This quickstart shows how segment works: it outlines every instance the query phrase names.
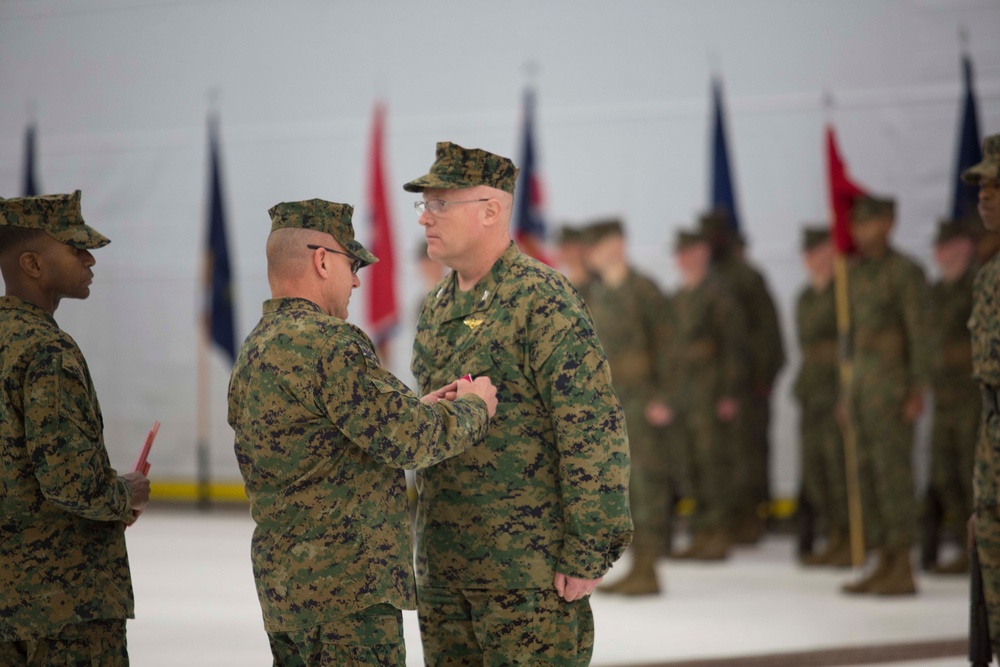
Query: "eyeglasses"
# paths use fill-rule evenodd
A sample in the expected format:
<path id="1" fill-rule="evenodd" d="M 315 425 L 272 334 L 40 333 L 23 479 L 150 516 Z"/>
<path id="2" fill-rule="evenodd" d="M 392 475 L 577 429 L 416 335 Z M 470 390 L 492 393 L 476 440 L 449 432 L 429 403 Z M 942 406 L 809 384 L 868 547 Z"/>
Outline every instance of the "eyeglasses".
<path id="1" fill-rule="evenodd" d="M 352 261 L 350 266 L 352 274 L 356 275 L 362 266 L 362 261 L 350 254 L 319 245 L 308 244 L 306 247 L 313 250 L 320 249 L 322 248 L 328 252 L 342 255 L 347 257 Z"/>
<path id="2" fill-rule="evenodd" d="M 414 202 L 414 208 L 420 215 L 426 210 L 433 214 L 439 214 L 444 212 L 447 207 L 458 204 L 484 202 L 489 200 L 489 198 L 482 198 L 480 199 L 453 201 L 448 201 L 437 199 L 422 201 L 418 201 Z"/>

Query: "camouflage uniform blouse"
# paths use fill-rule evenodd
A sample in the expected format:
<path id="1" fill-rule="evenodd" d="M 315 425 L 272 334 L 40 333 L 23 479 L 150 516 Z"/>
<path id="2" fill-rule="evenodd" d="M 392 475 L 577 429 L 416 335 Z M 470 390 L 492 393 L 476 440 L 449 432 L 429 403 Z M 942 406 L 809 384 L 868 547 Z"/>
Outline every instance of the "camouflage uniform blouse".
<path id="1" fill-rule="evenodd" d="M 627 495 L 629 460 L 623 413 L 611 385 L 608 364 L 585 307 L 563 276 L 521 253 L 513 242 L 476 286 L 468 292 L 459 291 L 454 271 L 427 298 L 418 323 L 412 369 L 422 389 L 442 384 L 468 373 L 489 376 L 498 388 L 499 407 L 484 441 L 458 456 L 416 474 L 419 494 L 417 566 L 420 585 L 488 589 L 549 588 L 556 572 L 580 578 L 595 578 L 604 574 L 630 543 L 632 531 Z"/>
<path id="2" fill-rule="evenodd" d="M 266 630 L 276 632 L 313 627 L 383 602 L 401 609 L 414 609 L 412 547 L 403 469 L 425 466 L 462 451 L 485 433 L 488 417 L 484 402 L 474 396 L 427 405 L 379 365 L 370 340 L 358 327 L 324 313 L 319 306 L 305 299 L 287 298 L 266 301 L 262 318 L 243 344 L 230 381 L 228 421 L 235 431 L 235 450 L 256 525 L 252 543 L 252 562 Z"/>
<path id="3" fill-rule="evenodd" d="M 973 377 L 980 383 L 996 390 L 1000 387 L 1000 296 L 998 292 L 1000 284 L 1000 256 L 993 258 L 980 270 L 975 279 L 973 309 L 968 323 L 972 340 Z M 983 414 L 983 426 L 976 451 L 974 478 L 975 507 L 979 508 L 996 506 L 1000 500 L 998 485 L 1000 478 L 1000 418 L 997 414 Z"/>
<path id="4" fill-rule="evenodd" d="M 53 635 L 64 626 L 98 619 L 133 618 L 133 597 L 122 519 L 131 516 L 131 490 L 111 467 L 103 439 L 102 416 L 86 362 L 76 344 L 45 310 L 16 297 L 1 297 L 0 302 L 0 484 L 0 642 Z"/>
<path id="5" fill-rule="evenodd" d="M 839 393 L 839 359 L 835 293 L 833 280 L 822 290 L 818 291 L 809 285 L 801 291 L 796 303 L 796 331 L 802 354 L 802 363 L 793 387 L 794 396 L 801 402 L 831 406 L 836 403 Z"/>

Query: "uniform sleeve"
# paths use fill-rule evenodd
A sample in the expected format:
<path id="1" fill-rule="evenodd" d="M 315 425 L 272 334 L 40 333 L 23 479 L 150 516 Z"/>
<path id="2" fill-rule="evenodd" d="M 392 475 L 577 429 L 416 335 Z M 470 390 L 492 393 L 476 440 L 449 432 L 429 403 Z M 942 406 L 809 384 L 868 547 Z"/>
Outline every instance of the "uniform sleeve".
<path id="1" fill-rule="evenodd" d="M 432 405 L 426 405 L 396 377 L 381 367 L 369 343 L 359 337 L 344 336 L 329 342 L 321 361 L 319 399 L 333 422 L 353 444 L 387 466 L 410 469 L 423 468 L 460 453 L 486 436 L 489 420 L 486 404 L 476 396 L 465 396 L 455 401 L 440 401 Z"/>
<path id="2" fill-rule="evenodd" d="M 785 356 L 777 310 L 766 283 L 761 275 L 754 270 L 755 276 L 752 307 L 757 319 L 757 327 L 754 335 L 752 360 L 754 365 L 751 378 L 754 383 L 760 385 L 771 385 L 785 361 Z"/>
<path id="3" fill-rule="evenodd" d="M 66 511 L 89 519 L 102 521 L 131 520 L 131 488 L 110 466 L 102 435 L 103 426 L 89 377 L 82 359 L 76 351 L 50 346 L 39 351 L 29 367 L 26 378 L 25 425 L 26 446 L 42 493 L 48 502 Z"/>
<path id="4" fill-rule="evenodd" d="M 728 293 L 719 291 L 714 294 L 715 306 L 711 315 L 713 319 L 712 325 L 717 339 L 718 357 L 720 365 L 720 389 L 723 396 L 736 397 L 747 380 L 747 347 L 748 343 L 743 336 L 747 329 L 743 312 Z"/>
<path id="5" fill-rule="evenodd" d="M 909 350 L 909 382 L 910 390 L 917 390 L 929 384 L 930 379 L 932 347 L 929 322 L 929 290 L 923 271 L 914 264 L 907 263 L 902 273 L 902 297 L 901 302 L 903 319 Z"/>
<path id="6" fill-rule="evenodd" d="M 651 341 L 652 348 L 651 353 L 654 381 L 653 398 L 666 403 L 673 392 L 672 384 L 676 375 L 675 341 L 674 336 L 675 330 L 673 313 L 669 299 L 650 281 L 646 285 L 642 293 L 642 302 L 643 314 L 648 332 L 647 340 Z"/>
<path id="7" fill-rule="evenodd" d="M 544 324 L 531 326 L 531 364 L 538 390 L 551 415 L 559 458 L 560 493 L 566 530 L 556 571 L 572 577 L 594 579 L 606 573 L 631 542 L 632 526 L 628 503 L 629 453 L 623 412 L 612 387 L 608 364 L 593 327 L 581 308 L 572 320 L 561 312 L 547 313 Z"/>

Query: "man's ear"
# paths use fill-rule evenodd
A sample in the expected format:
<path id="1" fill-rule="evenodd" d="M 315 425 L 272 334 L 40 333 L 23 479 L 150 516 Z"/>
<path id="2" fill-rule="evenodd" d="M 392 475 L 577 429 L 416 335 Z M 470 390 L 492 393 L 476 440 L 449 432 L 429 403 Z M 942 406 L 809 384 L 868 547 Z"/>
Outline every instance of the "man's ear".
<path id="1" fill-rule="evenodd" d="M 25 251 L 20 254 L 18 261 L 19 265 L 24 273 L 30 277 L 36 279 L 40 277 L 42 273 L 42 263 L 39 253 L 35 251 Z"/>
<path id="2" fill-rule="evenodd" d="M 483 222 L 485 227 L 493 226 L 500 220 L 502 208 L 499 201 L 494 198 L 490 198 L 485 204 L 483 215 Z"/>
<path id="3" fill-rule="evenodd" d="M 323 249 L 321 248 L 314 251 L 312 255 L 312 265 L 317 274 L 324 279 L 328 277 L 328 270 L 326 264 L 328 260 L 328 253 Z"/>

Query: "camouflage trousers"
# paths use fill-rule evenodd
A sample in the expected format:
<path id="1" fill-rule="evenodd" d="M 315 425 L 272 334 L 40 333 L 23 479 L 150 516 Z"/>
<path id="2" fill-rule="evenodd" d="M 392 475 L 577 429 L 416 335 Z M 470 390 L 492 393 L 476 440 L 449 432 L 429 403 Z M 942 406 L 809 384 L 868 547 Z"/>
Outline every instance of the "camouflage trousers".
<path id="1" fill-rule="evenodd" d="M 975 493 L 975 536 L 978 549 L 992 645 L 995 653 L 1000 654 L 1000 498 L 998 486 L 1000 482 L 1000 414 L 988 417 L 984 414 L 977 446 L 974 481 Z"/>
<path id="2" fill-rule="evenodd" d="M 770 451 L 770 440 L 769 435 L 771 407 L 770 397 L 748 392 L 740 401 L 740 413 L 734 426 L 735 448 L 736 458 L 740 463 L 736 470 L 738 489 L 736 505 L 744 515 L 755 516 L 763 504 L 765 510 L 770 497 L 769 467 Z"/>
<path id="3" fill-rule="evenodd" d="M 979 390 L 971 381 L 958 397 L 935 387 L 935 408 L 933 418 L 931 483 L 941 499 L 945 518 L 945 524 L 960 541 L 965 534 L 966 522 L 973 509 L 972 481 L 976 443 L 978 438 L 981 411 Z"/>
<path id="4" fill-rule="evenodd" d="M 322 667 L 352 666 L 406 667 L 401 611 L 387 604 L 379 604 L 336 621 L 303 630 L 268 633 L 274 667 Z"/>
<path id="5" fill-rule="evenodd" d="M 695 501 L 695 510 L 691 520 L 691 529 L 697 533 L 731 526 L 736 499 L 733 481 L 734 469 L 734 443 L 730 435 L 736 425 L 719 422 L 715 413 L 715 398 L 699 397 L 688 405 L 678 417 L 678 421 L 674 429 L 680 447 L 684 447 L 688 478 L 687 484 Z"/>
<path id="6" fill-rule="evenodd" d="M 829 529 L 848 529 L 848 517 L 844 449 L 840 427 L 836 420 L 836 404 L 829 401 L 811 401 L 807 400 L 802 401 L 799 426 L 801 446 L 801 474 L 803 494 L 814 509 L 819 520 Z"/>
<path id="7" fill-rule="evenodd" d="M 668 475 L 666 429 L 651 427 L 645 419 L 645 409 L 647 402 L 646 398 L 631 397 L 625 392 L 619 392 L 625 416 L 630 449 L 631 471 L 629 486 L 629 499 L 634 528 L 633 544 L 642 547 L 647 546 L 658 553 L 664 549 L 669 528 L 670 481 Z"/>
<path id="8" fill-rule="evenodd" d="M 916 516 L 916 505 L 912 461 L 914 426 L 903 419 L 903 409 L 907 393 L 905 372 L 882 372 L 876 377 L 857 373 L 851 392 L 850 417 L 855 430 L 858 453 L 860 490 L 867 545 L 895 549 L 909 548 L 913 544 Z"/>
<path id="9" fill-rule="evenodd" d="M 0 643 L 0 665 L 8 667 L 127 667 L 129 663 L 126 642 L 126 624 L 124 619 L 104 619 L 85 623 L 66 626 L 55 635 L 34 639 Z"/>
<path id="10" fill-rule="evenodd" d="M 418 592 L 418 609 L 425 664 L 430 667 L 533 665 L 567 667 L 589 665 L 593 649 L 594 627 L 589 598 L 566 603 L 553 589 L 486 590 L 419 587 Z"/>

